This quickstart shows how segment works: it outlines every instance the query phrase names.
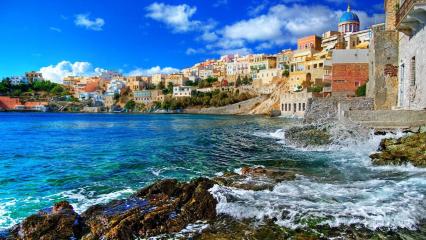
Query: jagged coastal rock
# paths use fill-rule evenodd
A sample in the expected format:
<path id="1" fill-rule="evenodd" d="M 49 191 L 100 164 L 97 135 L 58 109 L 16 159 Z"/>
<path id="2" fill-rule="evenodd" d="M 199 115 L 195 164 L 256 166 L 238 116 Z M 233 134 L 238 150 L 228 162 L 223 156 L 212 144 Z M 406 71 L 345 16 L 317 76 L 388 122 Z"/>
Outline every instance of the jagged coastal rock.
<path id="1" fill-rule="evenodd" d="M 209 220 L 216 217 L 216 201 L 208 191 L 214 185 L 214 181 L 204 178 L 198 178 L 188 183 L 184 183 L 173 180 L 163 180 L 141 190 L 134 195 L 124 200 L 118 200 L 102 205 L 94 205 L 79 216 L 68 202 L 59 202 L 51 209 L 37 213 L 27 218 L 12 229 L 10 235 L 5 239 L 34 239 L 47 240 L 70 239 L 127 239 L 144 238 L 165 233 L 178 232 L 186 226 L 199 220 Z"/>
<path id="2" fill-rule="evenodd" d="M 417 167 L 426 167 L 426 132 L 421 133 L 417 133 L 402 137 L 398 139 L 383 139 L 381 142 L 377 153 L 373 153 L 370 157 L 375 165 L 405 165 L 409 163 Z"/>
<path id="3" fill-rule="evenodd" d="M 315 146 L 326 145 L 331 143 L 331 134 L 327 131 L 327 127 L 324 126 L 320 127 L 312 125 L 305 125 L 307 126 L 293 127 L 287 130 L 285 134 L 286 141 L 290 142 L 291 144 L 304 147 L 311 146 Z"/>

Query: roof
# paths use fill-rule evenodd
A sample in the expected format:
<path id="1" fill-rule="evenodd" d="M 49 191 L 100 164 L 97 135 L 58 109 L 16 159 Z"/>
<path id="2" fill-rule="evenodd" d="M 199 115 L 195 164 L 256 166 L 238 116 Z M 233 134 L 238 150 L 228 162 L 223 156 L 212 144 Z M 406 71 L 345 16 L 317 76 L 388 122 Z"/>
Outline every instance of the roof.
<path id="1" fill-rule="evenodd" d="M 360 22 L 358 15 L 352 12 L 350 6 L 348 6 L 348 8 L 346 12 L 341 16 L 339 20 L 339 25 L 340 23 L 351 22 Z"/>

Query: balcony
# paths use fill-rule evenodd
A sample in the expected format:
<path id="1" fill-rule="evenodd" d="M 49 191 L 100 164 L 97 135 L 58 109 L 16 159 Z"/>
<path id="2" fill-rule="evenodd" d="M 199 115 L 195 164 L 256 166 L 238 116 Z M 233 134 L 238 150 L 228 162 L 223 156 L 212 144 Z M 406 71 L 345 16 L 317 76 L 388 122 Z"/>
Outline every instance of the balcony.
<path id="1" fill-rule="evenodd" d="M 409 36 L 411 36 L 421 28 L 426 22 L 426 0 L 405 0 L 400 7 L 396 15 L 397 27 L 398 30 Z"/>

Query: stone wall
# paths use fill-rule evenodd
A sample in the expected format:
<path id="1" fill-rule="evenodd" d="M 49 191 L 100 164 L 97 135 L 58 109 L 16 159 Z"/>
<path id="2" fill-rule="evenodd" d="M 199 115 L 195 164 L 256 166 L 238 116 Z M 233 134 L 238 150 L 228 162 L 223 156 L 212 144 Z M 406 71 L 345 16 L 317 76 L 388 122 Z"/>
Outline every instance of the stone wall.
<path id="1" fill-rule="evenodd" d="M 373 99 L 364 97 L 350 98 L 328 97 L 326 98 L 313 98 L 309 103 L 304 118 L 304 123 L 323 123 L 337 121 L 344 116 L 345 111 L 354 110 L 373 110 Z"/>
<path id="2" fill-rule="evenodd" d="M 367 97 L 373 98 L 375 103 L 375 110 L 389 110 L 393 108 L 397 105 L 398 91 L 398 32 L 384 30 L 384 26 L 380 26 L 372 29 L 372 39 L 370 43 L 369 56 L 370 60 L 369 64 L 369 80 L 367 84 Z"/>

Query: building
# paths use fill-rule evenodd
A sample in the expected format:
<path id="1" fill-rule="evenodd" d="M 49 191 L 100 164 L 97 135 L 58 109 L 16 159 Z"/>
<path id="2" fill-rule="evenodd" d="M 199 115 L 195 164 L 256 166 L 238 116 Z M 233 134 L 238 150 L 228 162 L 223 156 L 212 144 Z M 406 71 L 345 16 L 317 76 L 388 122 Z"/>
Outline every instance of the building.
<path id="1" fill-rule="evenodd" d="M 256 79 L 257 75 L 260 70 L 264 70 L 275 69 L 277 66 L 277 58 L 274 56 L 268 56 L 264 54 L 254 54 L 256 55 L 251 55 L 249 58 L 250 76 L 253 80 Z"/>
<path id="2" fill-rule="evenodd" d="M 151 80 L 152 84 L 156 86 L 161 83 L 164 83 L 165 81 L 166 75 L 164 74 L 158 73 L 160 74 L 153 74 Z"/>
<path id="3" fill-rule="evenodd" d="M 283 70 L 275 68 L 276 69 L 269 69 L 259 70 L 259 71 L 256 76 L 256 77 L 253 81 L 253 87 L 256 89 L 260 89 L 264 87 L 267 87 L 271 85 L 274 79 L 281 78 L 282 76 Z"/>
<path id="4" fill-rule="evenodd" d="M 109 95 L 120 94 L 122 89 L 124 89 L 126 87 L 125 82 L 117 79 L 112 79 L 107 85 L 106 94 Z"/>
<path id="5" fill-rule="evenodd" d="M 402 109 L 418 110 L 422 110 L 426 109 L 426 26 L 426 0 L 401 0 L 400 7 L 396 13 L 396 28 L 399 33 L 399 50 L 398 55 L 399 71 L 398 78 L 399 82 L 398 87 L 398 107 Z"/>
<path id="6" fill-rule="evenodd" d="M 358 14 L 353 13 L 351 10 L 350 6 L 348 4 L 347 11 L 340 17 L 338 27 L 339 32 L 344 34 L 349 33 L 357 32 L 360 31 L 360 21 L 357 15 Z"/>
<path id="7" fill-rule="evenodd" d="M 191 97 L 192 93 L 192 88 L 188 86 L 176 86 L 174 87 L 173 88 L 173 97 Z"/>
<path id="8" fill-rule="evenodd" d="M 332 95 L 345 96 L 354 96 L 357 89 L 359 86 L 366 84 L 369 78 L 369 51 L 366 49 L 361 49 L 349 50 L 346 49 L 342 50 L 333 50 L 332 69 L 332 82 L 331 86 L 332 90 Z"/>
<path id="9" fill-rule="evenodd" d="M 161 90 L 143 90 L 139 91 L 135 91 L 133 94 L 133 98 L 136 103 L 150 104 L 151 103 L 155 101 L 161 101 L 164 97 L 164 96 Z"/>
<path id="10" fill-rule="evenodd" d="M 42 111 L 44 112 L 48 110 L 48 103 L 46 102 L 34 102 L 28 101 L 24 103 L 18 98 L 14 98 L 5 96 L 0 96 L 0 109 L 2 110 L 17 111 Z"/>
<path id="11" fill-rule="evenodd" d="M 44 80 L 43 75 L 42 77 L 42 73 L 34 71 L 30 71 L 32 72 L 27 72 L 26 71 L 25 76 L 31 84 L 33 82 L 36 81 L 40 81 Z"/>
<path id="12" fill-rule="evenodd" d="M 15 86 L 18 85 L 23 84 L 27 84 L 29 83 L 28 79 L 24 76 L 13 76 L 9 78 L 10 84 Z"/>
<path id="13" fill-rule="evenodd" d="M 165 86 L 167 87 L 170 83 L 174 85 L 172 86 L 181 86 L 185 84 L 185 82 L 189 79 L 184 77 L 184 74 L 180 73 L 173 73 L 175 74 L 170 74 L 165 77 Z"/>
<path id="14" fill-rule="evenodd" d="M 148 84 L 148 83 L 147 79 L 142 76 L 128 76 L 130 77 L 126 77 L 126 84 L 132 92 L 133 91 L 137 91 L 145 89 Z M 146 80 L 144 80 L 145 78 Z"/>
<path id="15" fill-rule="evenodd" d="M 314 35 L 313 35 L 298 39 L 297 42 L 298 48 L 299 50 L 303 50 L 312 49 L 320 51 L 322 49 L 321 45 L 322 41 L 322 38 L 318 36 Z"/>
<path id="16" fill-rule="evenodd" d="M 303 118 L 306 110 L 310 101 L 312 98 L 312 93 L 310 93 L 305 90 L 306 91 L 298 92 L 289 92 L 280 96 L 280 105 L 281 115 L 287 117 L 296 117 Z"/>

